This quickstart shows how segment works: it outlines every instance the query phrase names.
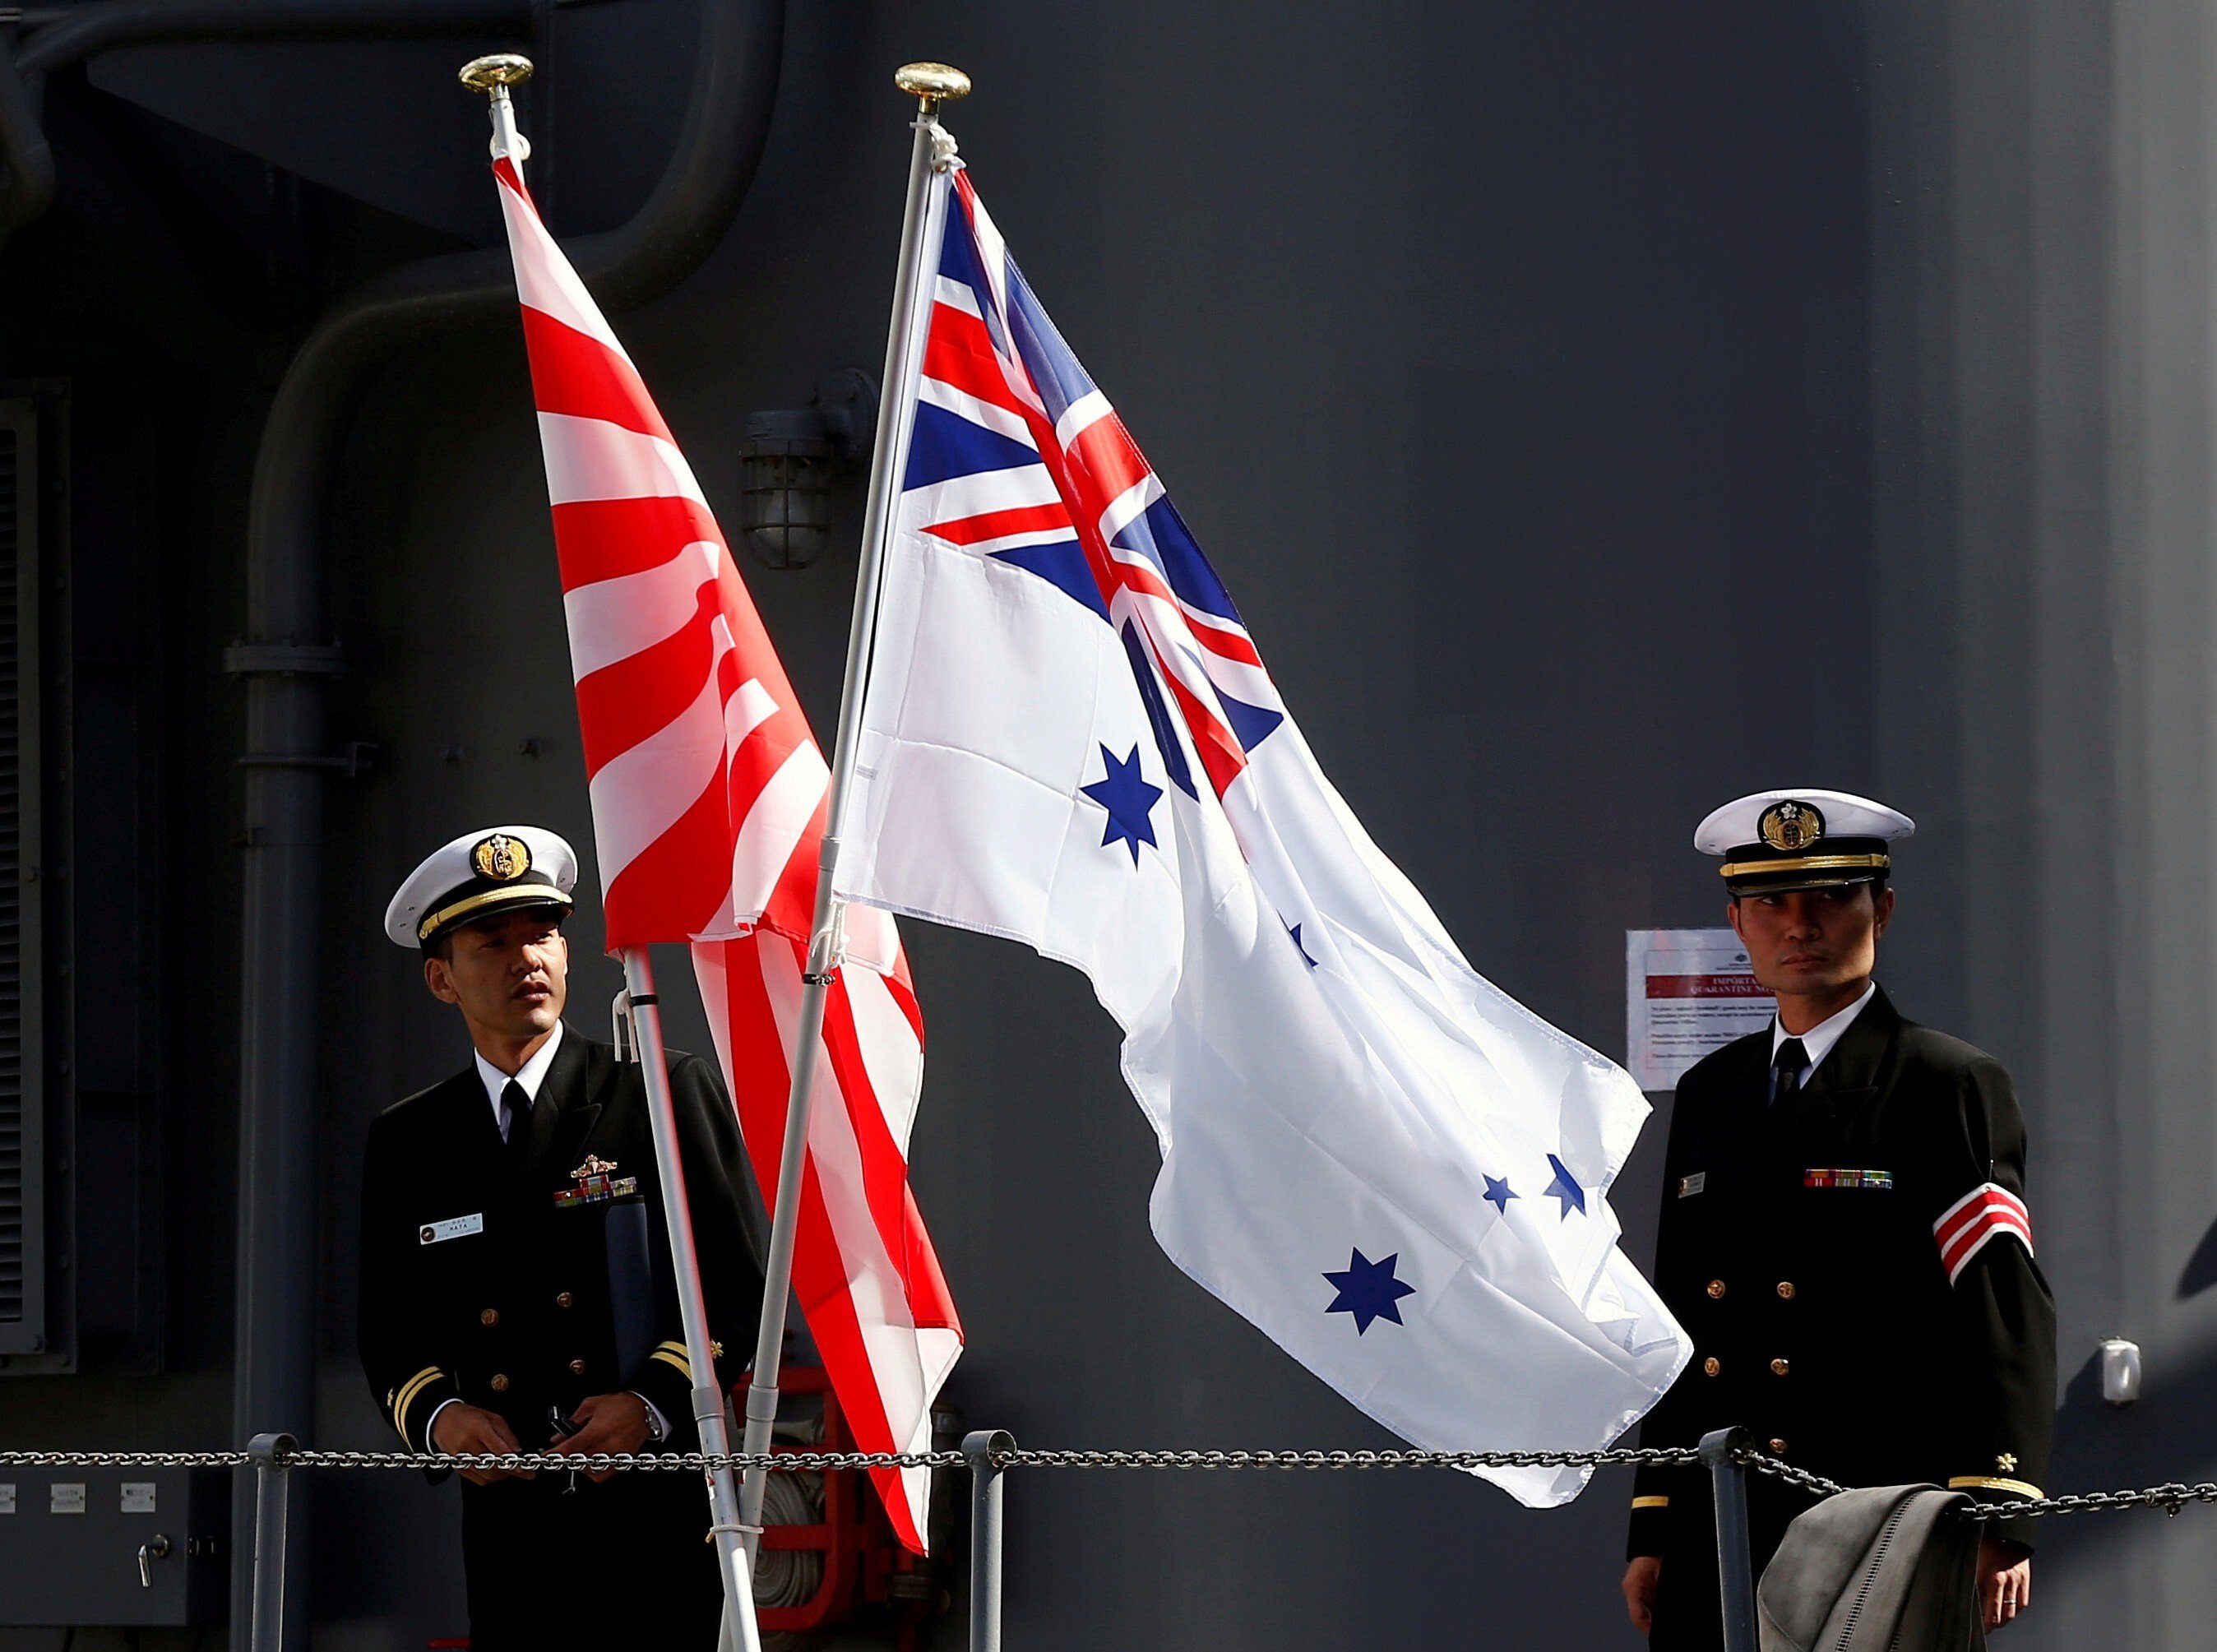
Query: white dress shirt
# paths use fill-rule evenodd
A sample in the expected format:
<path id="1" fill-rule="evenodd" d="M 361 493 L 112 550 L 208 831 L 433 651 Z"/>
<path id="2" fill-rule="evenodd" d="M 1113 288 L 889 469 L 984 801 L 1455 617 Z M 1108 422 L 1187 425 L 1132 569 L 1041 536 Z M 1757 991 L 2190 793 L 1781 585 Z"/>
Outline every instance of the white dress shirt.
<path id="1" fill-rule="evenodd" d="M 1780 1049 L 1789 1038 L 1798 1037 L 1808 1057 L 1808 1064 L 1800 1076 L 1800 1083 L 1804 1086 L 1876 992 L 1874 978 L 1852 1003 L 1806 1032 L 1798 1035 L 1788 1034 L 1775 1014 L 1773 1025 L 1773 1063 Z"/>
<path id="2" fill-rule="evenodd" d="M 512 1076 L 501 1072 L 479 1052 L 474 1054 L 476 1069 L 490 1100 L 496 1125 L 504 1142 L 508 1140 L 511 1125 L 503 1095 L 508 1082 L 519 1082 L 534 1104 L 565 1032 L 563 1024 L 558 1020 L 550 1036 Z"/>

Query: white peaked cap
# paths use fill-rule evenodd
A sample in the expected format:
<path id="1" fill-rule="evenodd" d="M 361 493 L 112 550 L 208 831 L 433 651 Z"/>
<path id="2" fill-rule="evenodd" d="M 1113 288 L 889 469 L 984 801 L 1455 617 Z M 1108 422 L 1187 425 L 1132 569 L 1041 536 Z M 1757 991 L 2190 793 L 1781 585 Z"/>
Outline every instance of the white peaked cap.
<path id="1" fill-rule="evenodd" d="M 1761 841 L 1763 817 L 1775 805 L 1790 803 L 1813 806 L 1822 814 L 1824 836 L 1830 838 L 1857 838 L 1891 841 L 1909 838 L 1916 829 L 1914 821 L 1904 813 L 1870 798 L 1825 788 L 1768 790 L 1740 798 L 1717 809 L 1703 819 L 1694 834 L 1695 848 L 1707 854 L 1723 855 Z"/>
<path id="2" fill-rule="evenodd" d="M 533 905 L 570 906 L 577 873 L 577 856 L 570 843 L 556 833 L 540 827 L 514 824 L 482 829 L 457 837 L 427 857 L 398 887 L 386 913 L 385 932 L 396 945 L 418 949 L 455 925 L 500 911 Z"/>

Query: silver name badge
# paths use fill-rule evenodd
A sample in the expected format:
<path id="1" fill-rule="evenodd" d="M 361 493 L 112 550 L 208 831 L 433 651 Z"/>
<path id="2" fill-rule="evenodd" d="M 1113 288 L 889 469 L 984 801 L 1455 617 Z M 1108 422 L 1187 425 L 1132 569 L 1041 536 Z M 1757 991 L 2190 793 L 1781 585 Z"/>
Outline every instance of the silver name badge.
<path id="1" fill-rule="evenodd" d="M 1706 1183 L 1706 1171 L 1683 1177 L 1677 1184 L 1677 1197 L 1683 1198 L 1701 1193 L 1704 1189 Z"/>
<path id="2" fill-rule="evenodd" d="M 484 1217 L 479 1213 L 449 1219 L 422 1226 L 419 1235 L 420 1243 L 426 1246 L 454 1238 L 480 1233 L 484 1228 Z"/>

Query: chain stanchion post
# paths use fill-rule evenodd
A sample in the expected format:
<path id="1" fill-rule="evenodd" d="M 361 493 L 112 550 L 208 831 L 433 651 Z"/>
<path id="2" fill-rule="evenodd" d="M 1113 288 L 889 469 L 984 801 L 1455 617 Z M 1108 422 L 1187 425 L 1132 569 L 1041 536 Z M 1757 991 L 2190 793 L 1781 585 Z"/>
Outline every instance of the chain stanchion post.
<path id="1" fill-rule="evenodd" d="M 1004 1467 L 997 1458 L 1016 1449 L 1013 1437 L 1005 1431 L 986 1430 L 966 1433 L 960 1448 L 970 1469 L 972 1485 L 972 1519 L 970 1568 L 970 1652 L 1001 1652 L 1004 1486 Z"/>
<path id="2" fill-rule="evenodd" d="M 287 1459 L 299 1447 L 295 1437 L 285 1433 L 266 1433 L 252 1437 L 247 1456 L 256 1472 L 255 1534 L 252 1561 L 250 1652 L 281 1652 L 285 1587 L 287 1520 L 290 1470 Z"/>
<path id="3" fill-rule="evenodd" d="M 1734 1427 L 1708 1433 L 1700 1442 L 1698 1458 L 1711 1472 L 1716 1529 L 1724 1652 L 1758 1652 L 1745 1472 L 1740 1455 L 1752 1446 L 1752 1437 L 1743 1428 Z"/>

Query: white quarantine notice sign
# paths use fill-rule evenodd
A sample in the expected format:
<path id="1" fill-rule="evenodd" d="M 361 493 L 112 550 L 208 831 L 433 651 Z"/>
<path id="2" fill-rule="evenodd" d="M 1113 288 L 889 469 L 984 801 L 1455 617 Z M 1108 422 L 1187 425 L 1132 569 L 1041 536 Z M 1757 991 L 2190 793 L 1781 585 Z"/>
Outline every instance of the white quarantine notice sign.
<path id="1" fill-rule="evenodd" d="M 1627 932 L 1627 1067 L 1643 1091 L 1673 1090 L 1684 1072 L 1708 1054 L 1742 1036 L 1764 1029 L 1774 1014 L 1775 999 L 1755 980 L 1745 949 L 1731 928 L 1635 929 Z"/>

